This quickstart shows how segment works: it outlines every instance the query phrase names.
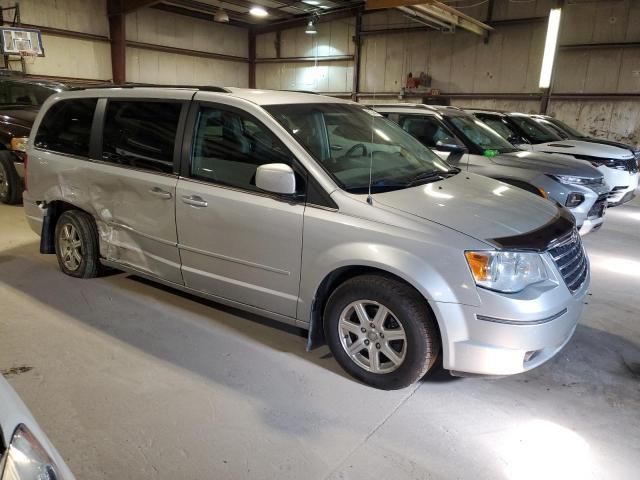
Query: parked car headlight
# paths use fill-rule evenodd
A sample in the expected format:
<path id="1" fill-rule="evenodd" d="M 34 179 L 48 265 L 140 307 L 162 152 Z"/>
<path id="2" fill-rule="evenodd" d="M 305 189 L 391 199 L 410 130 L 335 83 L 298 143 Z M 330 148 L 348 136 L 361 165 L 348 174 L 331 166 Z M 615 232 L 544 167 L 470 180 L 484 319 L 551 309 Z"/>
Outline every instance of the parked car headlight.
<path id="1" fill-rule="evenodd" d="M 21 152 L 26 152 L 26 148 L 28 139 L 28 137 L 15 137 L 11 139 L 10 148 L 11 150 Z"/>
<path id="2" fill-rule="evenodd" d="M 548 275 L 540 254 L 528 252 L 471 251 L 466 251 L 465 255 L 476 284 L 481 287 L 505 293 L 516 293 L 528 286 L 546 280 Z"/>
<path id="3" fill-rule="evenodd" d="M 2 474 L 1 480 L 65 480 L 59 474 L 58 468 L 42 446 L 26 426 L 21 424 L 15 431 L 8 449 L 4 470 Z"/>
<path id="4" fill-rule="evenodd" d="M 567 175 L 549 175 L 554 179 L 563 184 L 574 185 L 587 185 L 593 183 L 593 179 L 587 177 L 583 177 Z"/>

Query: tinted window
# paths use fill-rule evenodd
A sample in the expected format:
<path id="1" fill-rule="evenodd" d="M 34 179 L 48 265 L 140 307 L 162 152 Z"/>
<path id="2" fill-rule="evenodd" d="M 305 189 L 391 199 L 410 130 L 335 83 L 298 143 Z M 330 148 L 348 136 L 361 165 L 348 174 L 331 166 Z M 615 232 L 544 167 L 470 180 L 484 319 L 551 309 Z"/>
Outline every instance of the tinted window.
<path id="1" fill-rule="evenodd" d="M 437 118 L 430 116 L 404 116 L 400 118 L 400 124 L 404 130 L 416 138 L 425 145 L 433 148 L 437 146 L 439 141 L 442 144 L 451 144 L 463 146 L 453 133 L 447 129 Z"/>
<path id="2" fill-rule="evenodd" d="M 102 157 L 104 161 L 126 166 L 164 173 L 172 173 L 175 142 L 182 103 L 154 102 L 109 101 L 106 109 L 103 140 L 103 150 Z"/>
<path id="3" fill-rule="evenodd" d="M 563 140 L 560 136 L 539 124 L 531 118 L 520 116 L 510 116 L 510 118 L 527 136 L 532 143 L 542 143 Z"/>
<path id="4" fill-rule="evenodd" d="M 448 121 L 452 124 L 468 138 L 474 145 L 483 150 L 496 150 L 502 153 L 511 152 L 515 151 L 512 145 L 501 136 L 484 123 L 470 115 L 452 115 L 447 117 Z"/>
<path id="5" fill-rule="evenodd" d="M 62 153 L 88 157 L 92 122 L 97 99 L 77 99 L 60 101 L 52 106 L 46 113 L 39 127 L 35 140 L 35 147 L 42 148 Z"/>
<path id="6" fill-rule="evenodd" d="M 6 81 L 8 82 L 2 82 L 0 89 L 0 104 L 5 105 L 23 105 L 38 106 L 43 104 L 46 99 L 54 93 L 61 91 L 62 89 L 51 88 L 32 84 Z"/>
<path id="7" fill-rule="evenodd" d="M 480 119 L 504 138 L 508 140 L 516 138 L 519 135 L 512 129 L 499 117 L 488 116 L 482 115 L 476 115 Z"/>
<path id="8" fill-rule="evenodd" d="M 255 175 L 257 167 L 264 164 L 277 163 L 291 164 L 291 155 L 280 141 L 265 127 L 255 120 L 243 114 L 212 107 L 205 107 L 199 112 L 192 155 L 191 170 L 192 177 L 240 188 L 257 191 L 255 183 Z"/>

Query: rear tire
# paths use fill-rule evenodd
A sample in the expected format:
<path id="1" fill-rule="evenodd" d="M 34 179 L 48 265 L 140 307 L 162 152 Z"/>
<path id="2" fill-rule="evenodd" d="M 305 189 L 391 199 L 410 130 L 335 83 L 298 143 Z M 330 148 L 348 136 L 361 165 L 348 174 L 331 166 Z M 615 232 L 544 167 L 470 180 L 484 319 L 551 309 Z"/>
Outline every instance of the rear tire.
<path id="1" fill-rule="evenodd" d="M 17 173 L 13 164 L 12 154 L 8 152 L 0 152 L 0 202 L 11 205 L 20 203 L 22 197 L 22 193 L 21 189 L 22 185 L 22 181 Z"/>
<path id="2" fill-rule="evenodd" d="M 97 230 L 94 220 L 89 214 L 78 210 L 70 210 L 62 213 L 56 224 L 55 233 L 55 249 L 60 269 L 65 274 L 78 278 L 94 278 L 100 274 L 101 266 L 99 260 L 99 244 Z"/>
<path id="3" fill-rule="evenodd" d="M 434 364 L 440 351 L 440 340 L 434 317 L 426 301 L 416 290 L 399 280 L 381 275 L 363 275 L 348 280 L 339 286 L 329 297 L 324 314 L 325 337 L 338 363 L 352 376 L 362 382 L 379 389 L 392 390 L 407 387 L 422 378 Z"/>

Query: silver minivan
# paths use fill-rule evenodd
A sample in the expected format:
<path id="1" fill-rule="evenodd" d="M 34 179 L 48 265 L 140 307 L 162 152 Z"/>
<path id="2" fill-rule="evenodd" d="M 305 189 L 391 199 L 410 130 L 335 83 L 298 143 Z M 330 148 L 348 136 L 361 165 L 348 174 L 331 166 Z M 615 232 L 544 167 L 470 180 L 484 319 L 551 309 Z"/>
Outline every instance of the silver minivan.
<path id="1" fill-rule="evenodd" d="M 62 272 L 75 277 L 96 277 L 105 265 L 307 329 L 309 349 L 327 342 L 339 364 L 354 377 L 379 389 L 403 388 L 424 376 L 442 355 L 442 366 L 456 374 L 508 375 L 529 370 L 552 358 L 571 338 L 582 311 L 589 283 L 589 262 L 569 211 L 519 188 L 453 168 L 395 124 L 360 104 L 312 94 L 229 88 L 166 88 L 129 86 L 68 91 L 53 96 L 42 107 L 29 140 L 24 204 L 29 225 L 41 236 L 40 252 L 56 254 Z"/>

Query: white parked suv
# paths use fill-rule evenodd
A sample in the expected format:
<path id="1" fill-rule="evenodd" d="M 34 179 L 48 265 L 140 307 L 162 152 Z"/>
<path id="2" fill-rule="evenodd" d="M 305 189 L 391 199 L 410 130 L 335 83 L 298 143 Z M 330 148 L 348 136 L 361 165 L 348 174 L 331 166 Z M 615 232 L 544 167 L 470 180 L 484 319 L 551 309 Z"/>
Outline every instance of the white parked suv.
<path id="1" fill-rule="evenodd" d="M 608 200 L 609 206 L 616 206 L 627 202 L 634 198 L 639 180 L 637 161 L 632 152 L 625 148 L 587 141 L 563 139 L 560 135 L 536 121 L 527 114 L 475 109 L 464 109 L 486 123 L 517 147 L 526 150 L 561 154 L 589 162 L 602 172 L 608 185 L 611 189 Z"/>
<path id="2" fill-rule="evenodd" d="M 23 201 L 29 224 L 41 237 L 40 252 L 57 254 L 60 269 L 70 276 L 88 278 L 98 275 L 103 264 L 309 330 L 309 346 L 328 343 L 337 361 L 354 377 L 380 389 L 402 388 L 418 380 L 432 368 L 441 351 L 444 368 L 461 373 L 506 375 L 529 370 L 552 358 L 571 338 L 583 308 L 589 284 L 589 262 L 569 211 L 523 190 L 452 167 L 391 121 L 360 104 L 312 94 L 229 88 L 156 88 L 130 86 L 69 91 L 49 98 L 37 117 L 27 149 L 27 183 Z"/>

